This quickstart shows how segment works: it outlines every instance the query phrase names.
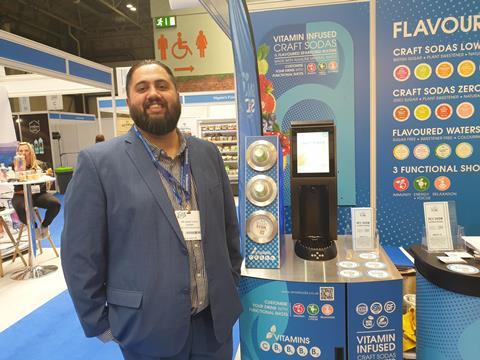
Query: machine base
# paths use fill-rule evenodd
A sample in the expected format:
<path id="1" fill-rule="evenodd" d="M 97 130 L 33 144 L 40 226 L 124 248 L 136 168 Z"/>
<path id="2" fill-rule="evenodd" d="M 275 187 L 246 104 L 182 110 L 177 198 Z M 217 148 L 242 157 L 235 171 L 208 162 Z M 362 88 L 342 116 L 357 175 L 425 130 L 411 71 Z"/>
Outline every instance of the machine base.
<path id="1" fill-rule="evenodd" d="M 295 247 L 295 251 L 296 255 L 303 259 L 313 261 L 324 261 L 332 259 L 337 256 L 337 250 L 336 246 L 335 241 L 330 240 L 322 237 L 316 237 L 310 236 L 303 239 L 296 241 Z"/>

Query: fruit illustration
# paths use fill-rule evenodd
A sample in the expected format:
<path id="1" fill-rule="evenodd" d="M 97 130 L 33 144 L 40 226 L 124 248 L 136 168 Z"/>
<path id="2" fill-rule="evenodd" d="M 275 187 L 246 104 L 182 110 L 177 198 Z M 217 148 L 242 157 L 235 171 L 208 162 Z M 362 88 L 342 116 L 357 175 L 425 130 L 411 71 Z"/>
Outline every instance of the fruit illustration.
<path id="1" fill-rule="evenodd" d="M 276 120 L 275 112 L 276 108 L 276 99 L 274 95 L 274 89 L 273 82 L 266 77 L 269 69 L 268 56 L 270 48 L 267 44 L 263 43 L 257 48 L 257 62 L 259 77 L 258 79 L 261 102 L 263 129 L 264 135 L 274 135 L 279 137 L 283 155 L 283 167 L 286 168 L 288 161 L 287 159 L 290 153 L 290 139 L 288 134 L 282 132 L 279 125 Z"/>
<path id="2" fill-rule="evenodd" d="M 265 75 L 268 71 L 269 66 L 267 60 L 265 59 L 260 59 L 262 60 L 258 60 L 258 71 L 260 75 Z"/>
<path id="3" fill-rule="evenodd" d="M 262 113 L 271 113 L 275 112 L 276 102 L 276 101 L 273 95 L 268 93 L 265 93 L 261 95 Z"/>

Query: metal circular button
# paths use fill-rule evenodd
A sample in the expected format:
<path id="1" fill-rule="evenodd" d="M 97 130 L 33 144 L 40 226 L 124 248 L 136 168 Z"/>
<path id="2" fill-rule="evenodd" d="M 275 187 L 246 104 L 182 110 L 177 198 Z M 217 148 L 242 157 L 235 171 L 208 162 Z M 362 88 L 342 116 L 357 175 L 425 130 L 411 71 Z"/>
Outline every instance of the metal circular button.
<path id="1" fill-rule="evenodd" d="M 247 149 L 246 156 L 247 164 L 252 168 L 257 171 L 264 171 L 268 170 L 274 166 L 276 162 L 277 158 L 277 153 L 274 145 L 266 140 L 257 140 L 249 145 Z"/>
<path id="2" fill-rule="evenodd" d="M 248 182 L 246 186 L 246 195 L 249 201 L 253 204 L 257 206 L 263 207 L 268 205 L 273 202 L 277 195 L 277 185 L 274 180 L 270 177 L 265 175 L 258 175 L 251 178 Z"/>
<path id="3" fill-rule="evenodd" d="M 260 210 L 252 213 L 247 219 L 246 224 L 247 234 L 250 239 L 255 242 L 259 244 L 265 244 L 273 240 L 277 233 L 277 221 L 271 212 Z"/>

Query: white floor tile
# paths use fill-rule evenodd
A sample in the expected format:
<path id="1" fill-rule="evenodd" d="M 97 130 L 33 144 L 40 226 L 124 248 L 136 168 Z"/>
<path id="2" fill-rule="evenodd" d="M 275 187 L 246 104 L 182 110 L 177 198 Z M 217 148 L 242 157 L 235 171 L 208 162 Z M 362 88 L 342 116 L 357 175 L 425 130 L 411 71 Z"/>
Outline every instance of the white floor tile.
<path id="1" fill-rule="evenodd" d="M 2 309 L 2 315 L 0 318 L 0 332 L 1 332 L 38 308 L 66 289 L 66 286 L 60 262 L 60 258 L 57 258 L 51 248 L 45 248 L 43 253 L 37 257 L 38 264 L 45 265 L 54 265 L 58 266 L 58 270 L 41 278 L 26 280 L 12 280 L 10 276 L 14 271 L 25 267 L 19 258 L 12 264 L 10 260 L 3 263 L 4 277 L 0 278 L 0 309 Z M 28 256 L 25 256 L 26 261 Z"/>

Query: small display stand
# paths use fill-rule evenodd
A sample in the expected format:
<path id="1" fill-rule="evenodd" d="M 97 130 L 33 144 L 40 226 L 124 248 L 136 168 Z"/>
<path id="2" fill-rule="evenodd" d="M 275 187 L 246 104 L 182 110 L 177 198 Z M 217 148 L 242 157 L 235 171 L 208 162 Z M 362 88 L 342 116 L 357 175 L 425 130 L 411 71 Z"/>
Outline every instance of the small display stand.
<path id="1" fill-rule="evenodd" d="M 449 264 L 443 263 L 436 257 L 444 254 L 440 252 L 436 253 L 429 252 L 420 244 L 411 246 L 417 270 L 416 314 L 417 326 L 416 332 L 417 340 L 417 359 L 479 359 L 480 309 L 480 263 L 472 259 L 464 259 L 466 263 L 456 264 Z"/>
<path id="2" fill-rule="evenodd" d="M 254 360 L 310 358 L 333 359 L 402 359 L 402 278 L 381 247 L 377 251 L 365 252 L 353 251 L 351 236 L 344 236 L 337 239 L 338 256 L 334 259 L 321 262 L 303 260 L 295 255 L 291 236 L 286 236 L 284 247 L 281 252 L 285 255 L 280 269 L 248 269 L 243 266 L 240 290 L 244 310 L 240 318 L 240 335 L 242 359 Z"/>

